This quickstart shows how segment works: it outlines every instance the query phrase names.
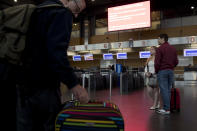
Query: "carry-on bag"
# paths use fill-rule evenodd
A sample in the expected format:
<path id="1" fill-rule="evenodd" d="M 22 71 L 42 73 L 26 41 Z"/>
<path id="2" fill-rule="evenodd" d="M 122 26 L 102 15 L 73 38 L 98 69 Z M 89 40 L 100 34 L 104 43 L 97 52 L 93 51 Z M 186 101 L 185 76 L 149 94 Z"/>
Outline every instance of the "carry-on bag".
<path id="1" fill-rule="evenodd" d="M 171 87 L 171 100 L 170 105 L 171 103 L 170 108 L 171 112 L 175 111 L 180 112 L 180 90 L 179 89 L 174 87 L 174 84 L 172 89 Z"/>
<path id="2" fill-rule="evenodd" d="M 75 101 L 70 101 L 65 104 L 64 108 L 58 115 L 56 121 L 56 127 L 55 131 L 124 131 L 124 122 L 121 114 L 120 111 L 116 105 L 112 103 L 106 102 L 97 102 L 93 101 L 88 103 L 89 104 L 80 104 L 79 102 Z"/>

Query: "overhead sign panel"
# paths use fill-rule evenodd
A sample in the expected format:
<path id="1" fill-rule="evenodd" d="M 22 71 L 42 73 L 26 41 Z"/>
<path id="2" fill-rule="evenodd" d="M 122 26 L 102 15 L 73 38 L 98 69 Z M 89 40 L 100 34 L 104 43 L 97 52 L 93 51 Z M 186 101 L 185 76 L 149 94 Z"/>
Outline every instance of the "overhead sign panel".
<path id="1" fill-rule="evenodd" d="M 184 49 L 184 54 L 185 58 L 187 56 L 197 56 L 197 49 Z"/>

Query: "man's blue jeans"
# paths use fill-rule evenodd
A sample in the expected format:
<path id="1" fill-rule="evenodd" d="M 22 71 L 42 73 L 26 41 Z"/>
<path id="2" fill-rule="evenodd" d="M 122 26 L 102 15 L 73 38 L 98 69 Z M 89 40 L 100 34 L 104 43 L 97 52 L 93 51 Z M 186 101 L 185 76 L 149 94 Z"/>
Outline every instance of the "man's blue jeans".
<path id="1" fill-rule="evenodd" d="M 163 109 L 168 111 L 169 109 L 170 111 L 170 105 L 171 89 L 172 85 L 174 81 L 174 72 L 171 70 L 163 70 L 159 71 L 157 76 L 159 85 L 160 91 L 163 101 Z"/>

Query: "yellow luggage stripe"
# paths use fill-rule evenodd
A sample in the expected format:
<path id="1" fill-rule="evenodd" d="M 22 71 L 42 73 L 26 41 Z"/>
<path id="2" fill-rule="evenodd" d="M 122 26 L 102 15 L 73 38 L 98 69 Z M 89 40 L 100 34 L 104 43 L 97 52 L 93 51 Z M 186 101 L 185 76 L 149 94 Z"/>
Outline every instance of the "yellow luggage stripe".
<path id="1" fill-rule="evenodd" d="M 106 121 L 94 120 L 90 120 L 76 119 L 66 119 L 66 121 L 71 122 L 77 122 L 90 123 L 97 123 L 110 124 L 115 124 L 115 122 L 113 121 Z"/>
<path id="2" fill-rule="evenodd" d="M 99 127 L 112 128 L 117 128 L 117 125 L 111 125 L 97 124 L 93 124 L 90 126 L 95 127 Z M 86 126 L 87 128 L 88 124 L 84 123 L 76 123 L 68 122 L 64 122 L 64 125 L 75 126 Z"/>
<path id="3" fill-rule="evenodd" d="M 67 109 L 63 111 L 69 111 L 76 112 L 74 111 L 79 112 L 97 112 L 95 113 L 104 112 L 110 112 L 111 114 L 111 112 L 115 113 L 119 113 L 119 112 L 112 110 L 85 110 L 71 109 Z"/>

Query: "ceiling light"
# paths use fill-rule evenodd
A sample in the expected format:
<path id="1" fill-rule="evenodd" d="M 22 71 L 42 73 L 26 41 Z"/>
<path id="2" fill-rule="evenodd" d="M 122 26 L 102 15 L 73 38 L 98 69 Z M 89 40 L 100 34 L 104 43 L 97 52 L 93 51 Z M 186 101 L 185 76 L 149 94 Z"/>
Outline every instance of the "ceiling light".
<path id="1" fill-rule="evenodd" d="M 101 50 L 93 50 L 89 53 L 96 54 L 101 54 L 102 53 Z"/>
<path id="2" fill-rule="evenodd" d="M 79 51 L 79 53 L 90 53 L 90 51 L 84 51 L 86 50 L 82 51 Z"/>
<path id="3" fill-rule="evenodd" d="M 192 10 L 196 7 L 193 6 L 191 6 L 191 10 Z"/>
<path id="4" fill-rule="evenodd" d="M 96 0 L 91 0 L 93 2 Z"/>
<path id="5" fill-rule="evenodd" d="M 191 44 L 190 47 L 193 48 L 197 48 L 197 43 L 195 44 Z"/>
<path id="6" fill-rule="evenodd" d="M 79 51 L 79 53 L 84 53 L 82 54 L 86 53 L 87 55 L 87 53 L 94 54 L 101 54 L 102 53 L 101 50 L 91 50 L 87 51 Z"/>
<path id="7" fill-rule="evenodd" d="M 132 52 L 132 49 L 130 48 L 120 48 L 122 49 L 118 48 L 116 49 L 109 49 L 109 51 L 120 52 Z"/>
<path id="8" fill-rule="evenodd" d="M 71 51 L 67 51 L 67 55 L 69 56 L 73 56 L 76 55 L 76 52 Z"/>
<path id="9" fill-rule="evenodd" d="M 14 2 L 18 2 L 18 0 L 14 0 Z"/>

